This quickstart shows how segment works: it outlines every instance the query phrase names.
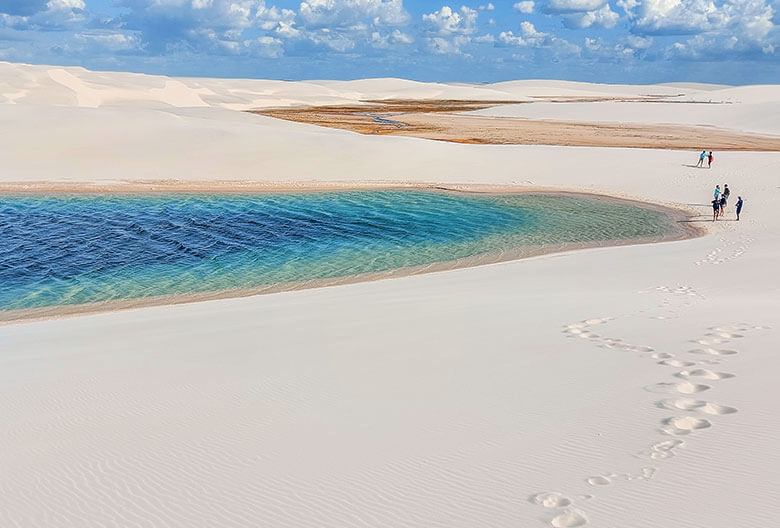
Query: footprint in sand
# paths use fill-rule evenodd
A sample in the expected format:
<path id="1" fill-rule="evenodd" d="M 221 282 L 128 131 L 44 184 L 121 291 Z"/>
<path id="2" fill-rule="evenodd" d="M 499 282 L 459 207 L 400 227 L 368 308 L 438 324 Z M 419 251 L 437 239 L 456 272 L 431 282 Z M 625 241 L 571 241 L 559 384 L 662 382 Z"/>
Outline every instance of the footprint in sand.
<path id="1" fill-rule="evenodd" d="M 690 354 L 704 355 L 725 356 L 736 355 L 738 351 L 727 349 L 703 348 L 701 349 L 692 349 L 687 352 L 692 353 Z"/>
<path id="2" fill-rule="evenodd" d="M 660 460 L 670 458 L 676 455 L 675 449 L 684 447 L 685 443 L 682 439 L 672 439 L 658 442 L 650 446 L 649 451 L 641 454 L 647 455 L 654 460 Z"/>
<path id="3" fill-rule="evenodd" d="M 576 337 L 584 339 L 598 339 L 602 337 L 588 329 L 590 327 L 600 325 L 605 323 L 613 319 L 612 317 L 605 317 L 603 318 L 595 318 L 589 319 L 576 323 L 569 324 L 564 327 L 563 332 L 566 336 L 572 338 Z"/>
<path id="4" fill-rule="evenodd" d="M 611 479 L 617 475 L 611 474 L 607 475 L 602 475 L 590 477 L 589 476 L 586 480 L 587 483 L 593 486 L 608 485 L 612 483 Z"/>
<path id="5" fill-rule="evenodd" d="M 709 385 L 693 383 L 689 381 L 682 382 L 661 382 L 644 387 L 650 392 L 663 393 L 671 393 L 692 394 L 705 391 L 711 388 Z"/>
<path id="6" fill-rule="evenodd" d="M 717 372 L 707 369 L 694 369 L 690 370 L 683 370 L 675 374 L 675 376 L 686 379 L 695 378 L 703 378 L 709 380 L 718 380 L 734 378 L 734 374 L 723 372 Z"/>
<path id="7" fill-rule="evenodd" d="M 743 338 L 744 335 L 736 333 L 719 330 L 705 334 L 706 337 L 713 337 L 723 339 L 736 339 Z"/>
<path id="8" fill-rule="evenodd" d="M 636 480 L 651 480 L 657 471 L 657 468 L 651 467 L 642 467 L 640 474 L 623 474 L 622 477 L 629 481 Z"/>
<path id="9" fill-rule="evenodd" d="M 720 415 L 733 414 L 739 412 L 736 408 L 702 400 L 697 400 L 686 398 L 670 399 L 660 400 L 656 402 L 656 407 L 672 410 L 680 410 L 700 412 L 711 415 Z"/>
<path id="10" fill-rule="evenodd" d="M 695 362 L 686 361 L 682 360 L 670 359 L 665 359 L 658 362 L 658 364 L 680 368 L 694 366 Z"/>
<path id="11" fill-rule="evenodd" d="M 751 238 L 741 237 L 735 241 L 730 241 L 726 239 L 721 239 L 721 245 L 711 251 L 703 258 L 695 262 L 696 265 L 709 264 L 719 265 L 740 257 L 745 254 L 752 240 Z"/>
<path id="12" fill-rule="evenodd" d="M 574 528 L 587 525 L 587 518 L 582 511 L 572 506 L 572 502 L 569 498 L 558 492 L 543 492 L 530 496 L 528 501 L 554 511 L 549 523 L 555 528 Z"/>
<path id="13" fill-rule="evenodd" d="M 529 500 L 533 503 L 548 508 L 557 508 L 566 507 L 571 505 L 571 500 L 566 497 L 562 494 L 558 492 L 543 492 L 531 496 Z"/>
<path id="14" fill-rule="evenodd" d="M 554 528 L 573 528 L 586 525 L 587 523 L 587 519 L 583 511 L 573 508 L 567 508 L 552 519 L 550 523 Z"/>
<path id="15" fill-rule="evenodd" d="M 712 402 L 707 402 L 704 406 L 700 408 L 700 411 L 712 415 L 720 415 L 733 414 L 738 412 L 737 408 L 722 405 Z"/>
<path id="16" fill-rule="evenodd" d="M 693 432 L 711 427 L 711 423 L 707 420 L 690 416 L 683 416 L 681 417 L 674 417 L 666 418 L 661 422 L 665 425 L 660 430 L 662 433 L 670 435 L 678 436 L 691 434 Z"/>
<path id="17" fill-rule="evenodd" d="M 709 338 L 704 338 L 692 340 L 692 342 L 703 345 L 709 346 L 721 344 L 726 342 L 729 340 L 725 339 L 716 337 L 707 337 Z"/>
<path id="18" fill-rule="evenodd" d="M 671 294 L 678 295 L 694 296 L 698 296 L 698 294 L 692 286 L 683 285 L 675 287 L 663 286 L 659 286 L 651 290 L 644 290 L 639 293 L 647 293 L 652 291 Z"/>
<path id="19" fill-rule="evenodd" d="M 638 474 L 627 473 L 617 474 L 613 473 L 600 475 L 589 477 L 585 479 L 588 484 L 592 486 L 599 486 L 608 485 L 612 483 L 614 479 L 621 478 L 627 481 L 642 480 L 650 480 L 658 469 L 651 467 L 643 467 Z"/>

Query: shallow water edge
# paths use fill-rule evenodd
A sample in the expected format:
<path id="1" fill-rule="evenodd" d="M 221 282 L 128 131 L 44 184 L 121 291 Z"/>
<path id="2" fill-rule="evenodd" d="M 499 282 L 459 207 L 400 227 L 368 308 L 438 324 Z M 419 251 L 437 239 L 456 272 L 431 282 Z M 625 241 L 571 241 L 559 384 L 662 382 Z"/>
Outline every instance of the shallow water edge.
<path id="1" fill-rule="evenodd" d="M 27 183 L 23 192 L 17 186 L 12 192 L 6 184 L 0 188 L 6 194 L 90 194 L 187 193 L 213 192 L 217 194 L 277 192 L 300 192 L 362 190 L 426 190 L 447 193 L 506 194 L 529 193 L 557 195 L 577 195 L 659 211 L 667 215 L 679 225 L 676 233 L 644 238 L 561 243 L 552 245 L 522 247 L 453 260 L 339 277 L 280 283 L 248 288 L 237 288 L 206 292 L 167 295 L 81 304 L 22 309 L 0 312 L 0 324 L 145 307 L 241 297 L 362 282 L 477 266 L 587 248 L 632 245 L 688 239 L 704 235 L 704 230 L 689 223 L 690 213 L 680 209 L 623 198 L 593 193 L 536 187 L 501 185 L 386 183 L 368 182 L 365 186 L 356 182 L 326 183 L 317 182 L 311 186 L 299 183 L 275 185 L 264 182 L 202 182 L 204 183 L 178 182 L 149 182 L 119 185 L 120 192 L 114 184 L 101 184 L 98 188 L 91 184 L 53 184 L 36 183 L 32 189 Z"/>

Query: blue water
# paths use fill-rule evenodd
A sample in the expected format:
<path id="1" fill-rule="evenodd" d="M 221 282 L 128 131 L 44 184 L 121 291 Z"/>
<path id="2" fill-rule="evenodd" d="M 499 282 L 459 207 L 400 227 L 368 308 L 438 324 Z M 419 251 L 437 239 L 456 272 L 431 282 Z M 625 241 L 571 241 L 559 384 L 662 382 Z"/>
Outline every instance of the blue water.
<path id="1" fill-rule="evenodd" d="M 674 220 L 657 211 L 586 196 L 533 194 L 493 196 L 475 196 L 423 191 L 358 191 L 350 192 L 245 195 L 41 196 L 0 197 L 0 310 L 9 310 L 256 287 L 299 281 L 334 278 L 453 260 L 532 246 L 667 235 L 677 229 Z"/>

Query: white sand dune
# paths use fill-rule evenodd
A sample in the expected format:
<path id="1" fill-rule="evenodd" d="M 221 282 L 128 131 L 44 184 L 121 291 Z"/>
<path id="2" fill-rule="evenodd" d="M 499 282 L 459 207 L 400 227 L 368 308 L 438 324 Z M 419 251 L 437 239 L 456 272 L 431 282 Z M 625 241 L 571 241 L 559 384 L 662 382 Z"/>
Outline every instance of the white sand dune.
<path id="1" fill-rule="evenodd" d="M 595 102 L 591 103 L 544 103 L 509 105 L 474 111 L 474 115 L 497 117 L 517 117 L 529 119 L 568 120 L 596 122 L 611 122 L 711 126 L 730 130 L 767 135 L 780 135 L 780 96 L 778 100 L 759 103 L 720 104 L 680 103 Z"/>
<path id="2" fill-rule="evenodd" d="M 235 112 L 230 108 L 287 102 L 458 94 L 533 95 L 523 87 L 422 85 L 399 80 L 301 83 L 165 78 L 137 75 L 0 64 L 0 123 L 8 132 L 0 144 L 3 182 L 67 181 L 186 180 L 483 182 L 588 190 L 691 208 L 704 226 L 713 185 L 726 183 L 746 200 L 742 221 L 734 222 L 733 208 L 702 238 L 661 244 L 586 250 L 454 271 L 311 290 L 0 326 L 0 526 L 325 527 L 625 526 L 635 528 L 723 528 L 776 525 L 780 467 L 777 383 L 780 293 L 775 271 L 780 260 L 780 153 L 720 153 L 712 170 L 691 168 L 696 152 L 556 147 L 458 145 L 410 138 L 365 136 Z M 735 109 L 772 102 L 763 89 L 726 88 L 742 101 Z M 566 84 L 537 80 L 533 88 L 553 95 Z M 654 103 L 661 117 L 682 105 Z M 604 92 L 609 86 L 576 86 L 579 92 Z M 647 91 L 647 87 L 620 87 L 616 92 Z"/>

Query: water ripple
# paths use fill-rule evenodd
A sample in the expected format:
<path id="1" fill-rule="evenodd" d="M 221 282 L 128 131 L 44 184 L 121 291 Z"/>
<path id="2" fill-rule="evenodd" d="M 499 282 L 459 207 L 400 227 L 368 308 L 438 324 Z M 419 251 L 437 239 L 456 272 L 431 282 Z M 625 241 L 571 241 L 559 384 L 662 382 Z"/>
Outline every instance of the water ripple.
<path id="1" fill-rule="evenodd" d="M 0 197 L 0 310 L 6 310 L 250 287 L 304 280 L 321 279 L 423 265 L 529 246 L 660 236 L 675 229 L 674 223 L 661 212 L 586 196 L 531 194 L 504 196 L 469 196 L 423 191 L 358 191 L 267 195 L 64 196 Z"/>

